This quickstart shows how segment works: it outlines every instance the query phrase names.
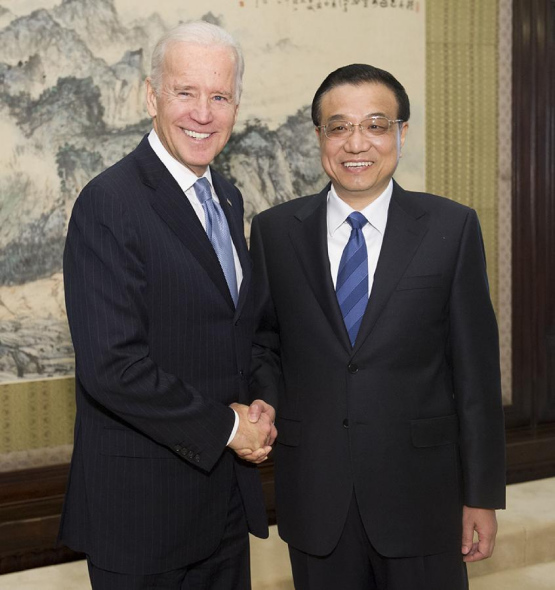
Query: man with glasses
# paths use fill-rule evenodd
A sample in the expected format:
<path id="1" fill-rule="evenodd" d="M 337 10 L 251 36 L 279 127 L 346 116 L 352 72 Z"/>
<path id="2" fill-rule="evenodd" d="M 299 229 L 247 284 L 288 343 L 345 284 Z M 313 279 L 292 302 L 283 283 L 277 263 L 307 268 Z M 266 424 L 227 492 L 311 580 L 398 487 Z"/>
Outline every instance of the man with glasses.
<path id="1" fill-rule="evenodd" d="M 332 71 L 317 91 L 311 108 L 323 166 L 331 181 L 321 193 L 284 203 L 254 218 L 251 237 L 258 314 L 250 392 L 277 406 L 278 443 L 275 452 L 276 509 L 280 534 L 289 545 L 296 590 L 462 590 L 468 587 L 466 563 L 491 556 L 496 533 L 495 509 L 504 507 L 505 484 L 503 411 L 501 401 L 497 326 L 489 295 L 481 232 L 475 211 L 445 198 L 403 190 L 393 179 L 406 137 L 410 112 L 409 99 L 402 85 L 389 72 L 358 63 Z"/>

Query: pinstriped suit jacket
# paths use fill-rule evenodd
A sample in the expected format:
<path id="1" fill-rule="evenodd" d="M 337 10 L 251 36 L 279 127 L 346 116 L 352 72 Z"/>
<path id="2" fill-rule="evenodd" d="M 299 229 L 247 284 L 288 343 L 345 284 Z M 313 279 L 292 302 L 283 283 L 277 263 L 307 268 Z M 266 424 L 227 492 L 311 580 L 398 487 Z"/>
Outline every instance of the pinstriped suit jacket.
<path id="1" fill-rule="evenodd" d="M 239 484 L 250 530 L 256 536 L 267 536 L 267 525 L 257 468 L 239 461 L 226 445 L 235 417 L 228 405 L 235 401 L 248 402 L 247 386 L 253 319 L 251 265 L 243 233 L 243 205 L 240 191 L 212 170 L 214 187 L 226 215 L 243 270 L 243 281 L 235 310 L 221 267 L 200 221 L 181 189 L 151 148 L 145 136 L 135 151 L 88 183 L 77 200 L 70 221 L 64 257 L 64 273 L 67 311 L 76 355 L 76 385 L 77 407 L 74 451 L 59 540 L 77 550 L 87 553 L 98 567 L 124 573 L 147 574 L 175 569 L 208 556 L 216 547 L 223 533 L 234 472 Z"/>

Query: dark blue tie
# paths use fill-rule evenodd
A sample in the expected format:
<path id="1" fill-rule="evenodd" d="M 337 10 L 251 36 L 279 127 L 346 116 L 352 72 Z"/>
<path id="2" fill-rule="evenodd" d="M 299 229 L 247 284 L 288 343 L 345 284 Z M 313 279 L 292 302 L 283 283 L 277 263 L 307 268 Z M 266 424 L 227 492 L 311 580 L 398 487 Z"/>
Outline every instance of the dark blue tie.
<path id="1" fill-rule="evenodd" d="M 368 301 L 368 260 L 366 243 L 362 230 L 363 226 L 367 223 L 367 219 L 359 212 L 354 212 L 346 219 L 352 228 L 351 234 L 343 252 L 339 266 L 336 287 L 336 293 L 338 301 L 349 337 L 353 346 L 355 342 Z"/>
<path id="2" fill-rule="evenodd" d="M 220 205 L 213 200 L 209 181 L 204 176 L 195 182 L 194 187 L 196 195 L 203 207 L 205 215 L 206 231 L 215 251 L 225 276 L 233 301 L 237 306 L 238 292 L 235 265 L 233 254 L 231 237 L 227 220 Z"/>

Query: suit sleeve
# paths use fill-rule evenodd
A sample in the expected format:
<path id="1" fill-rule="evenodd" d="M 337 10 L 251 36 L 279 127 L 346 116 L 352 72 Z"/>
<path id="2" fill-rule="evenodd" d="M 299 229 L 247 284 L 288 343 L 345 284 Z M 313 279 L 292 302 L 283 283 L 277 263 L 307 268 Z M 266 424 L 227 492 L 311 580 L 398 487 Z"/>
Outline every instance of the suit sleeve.
<path id="1" fill-rule="evenodd" d="M 67 311 L 76 358 L 76 375 L 89 395 L 110 412 L 154 440 L 178 452 L 183 447 L 195 450 L 194 456 L 183 457 L 205 471 L 209 471 L 221 455 L 233 426 L 234 416 L 231 408 L 204 398 L 195 388 L 157 366 L 149 356 L 148 335 L 148 316 L 146 301 L 148 287 L 135 213 L 123 207 L 119 198 L 97 182 L 87 186 L 76 202 L 70 222 L 64 255 L 64 276 Z"/>
<path id="2" fill-rule="evenodd" d="M 250 244 L 253 263 L 253 284 L 256 310 L 255 323 L 255 330 L 250 378 L 250 393 L 252 399 L 258 398 L 263 399 L 276 408 L 278 404 L 278 389 L 281 381 L 280 338 L 277 317 L 271 295 L 267 271 L 263 240 L 260 228 L 260 221 L 258 215 L 252 221 Z"/>
<path id="3" fill-rule="evenodd" d="M 474 211 L 470 211 L 462 235 L 450 300 L 450 335 L 449 342 L 456 404 L 460 425 L 460 437 L 464 484 L 464 502 L 467 506 L 486 508 L 503 508 L 505 504 L 505 449 L 504 420 L 500 382 L 498 329 L 490 298 L 482 238 L 477 216 Z"/>

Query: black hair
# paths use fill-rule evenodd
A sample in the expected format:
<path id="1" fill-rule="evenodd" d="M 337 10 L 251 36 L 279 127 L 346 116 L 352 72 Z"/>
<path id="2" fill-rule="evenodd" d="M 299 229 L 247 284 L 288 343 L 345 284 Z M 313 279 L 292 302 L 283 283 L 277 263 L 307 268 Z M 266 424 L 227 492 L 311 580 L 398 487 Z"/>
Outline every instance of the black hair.
<path id="1" fill-rule="evenodd" d="M 367 64 L 352 64 L 340 68 L 330 73 L 322 83 L 316 92 L 312 104 L 311 116 L 315 126 L 320 126 L 321 108 L 321 101 L 323 96 L 332 89 L 338 86 L 346 84 L 357 85 L 368 83 L 382 84 L 389 88 L 394 93 L 398 106 L 398 111 L 397 118 L 408 121 L 410 114 L 410 104 L 408 96 L 404 88 L 400 83 L 393 75 L 386 71 Z"/>

